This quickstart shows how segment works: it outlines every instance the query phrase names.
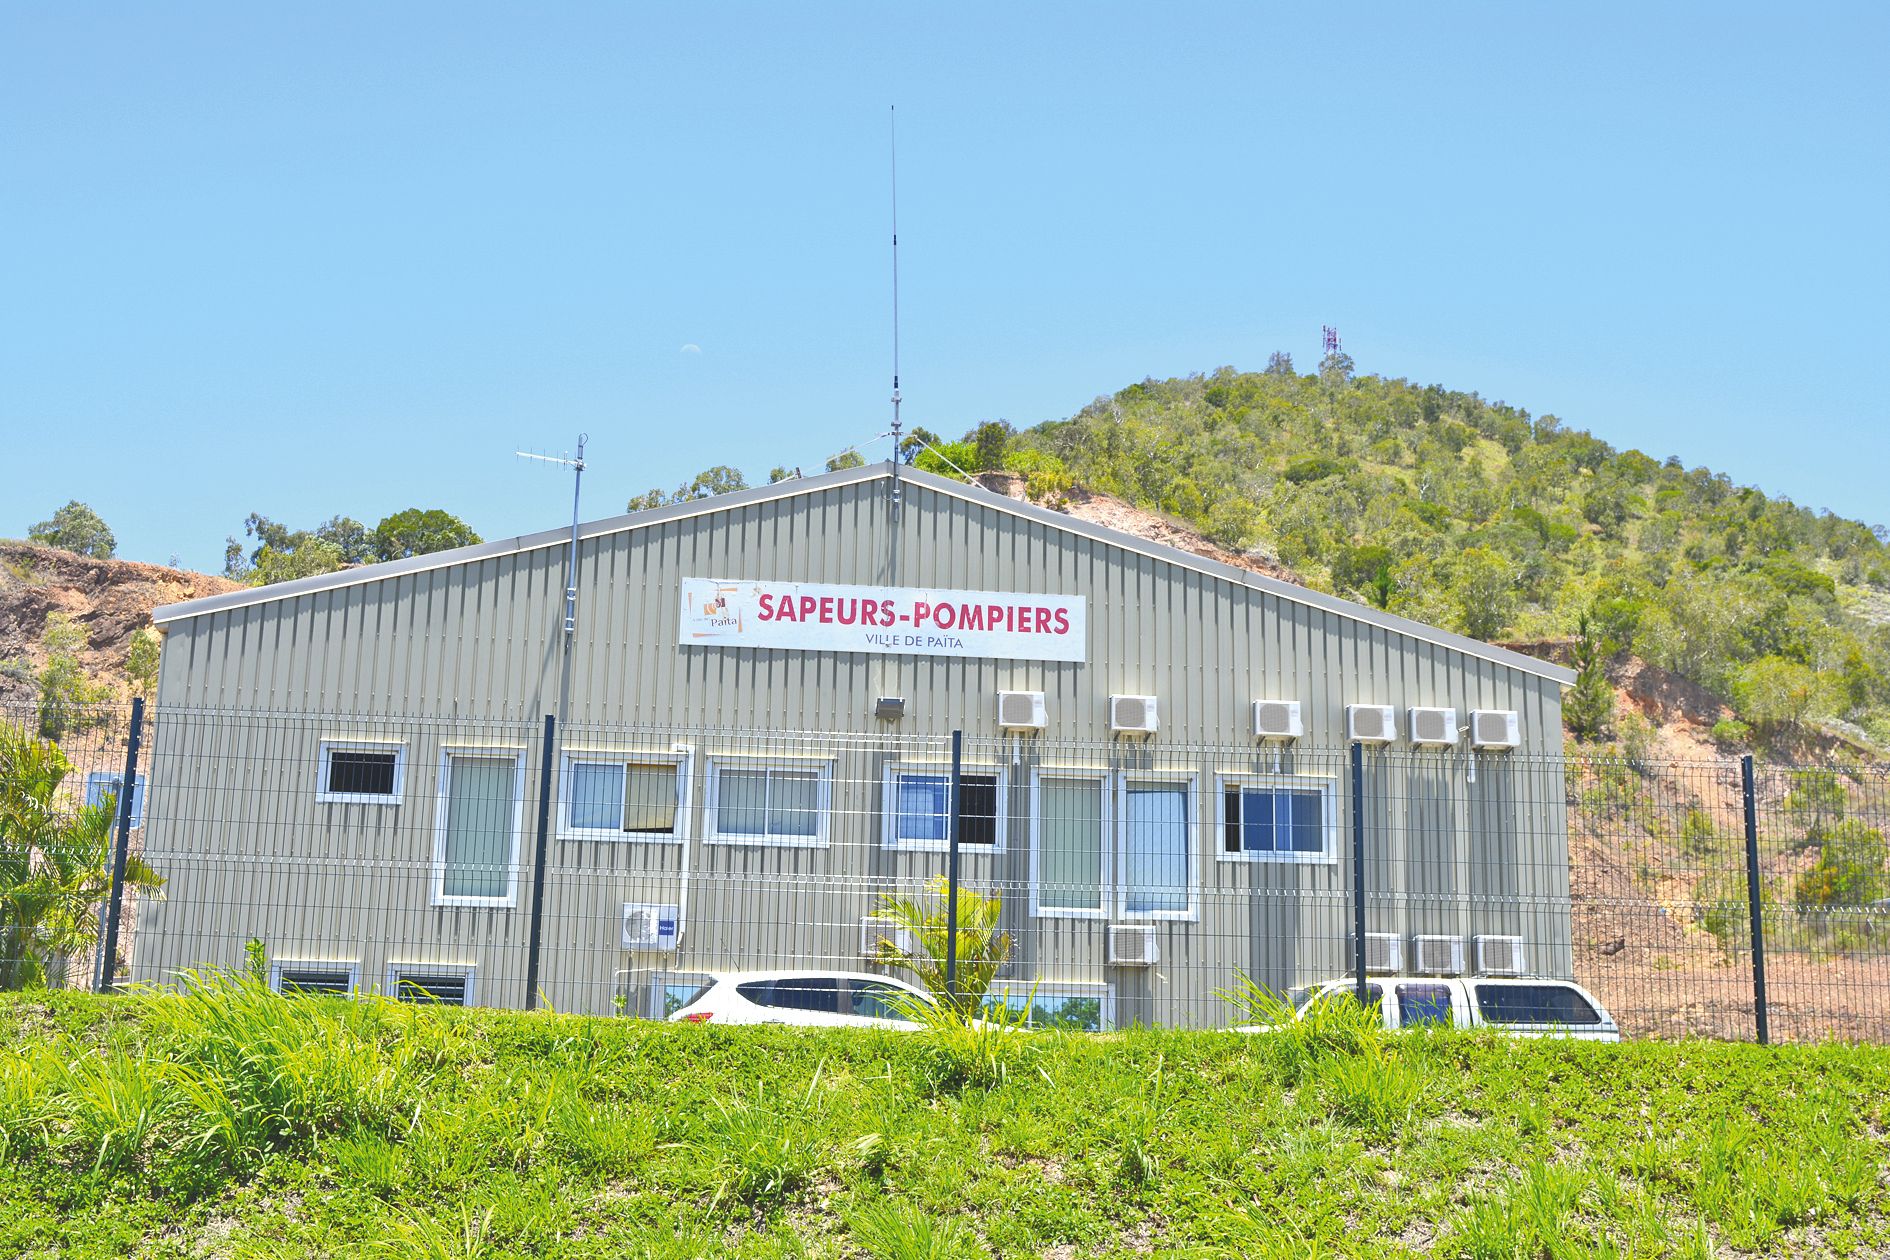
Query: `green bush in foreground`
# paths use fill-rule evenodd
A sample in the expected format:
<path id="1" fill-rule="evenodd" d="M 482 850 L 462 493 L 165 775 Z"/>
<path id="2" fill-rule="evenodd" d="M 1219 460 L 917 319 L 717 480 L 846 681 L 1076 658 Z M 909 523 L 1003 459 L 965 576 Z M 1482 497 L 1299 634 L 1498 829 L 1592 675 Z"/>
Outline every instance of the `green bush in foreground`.
<path id="1" fill-rule="evenodd" d="M 1703 1256 L 1725 1253 L 1871 1255 L 1890 1247 L 1884 1168 L 1890 1153 L 1890 1053 L 1881 1048 L 1519 1042 L 1453 1034 L 1387 1036 L 1341 1010 L 1272 1032 L 999 1033 L 1003 1071 L 948 1071 L 950 1028 L 910 1033 L 707 1027 L 275 996 L 249 978 L 200 977 L 183 993 L 110 1000 L 64 994 L 0 1003 L 0 1255 L 581 1257 L 1190 1255 Z"/>

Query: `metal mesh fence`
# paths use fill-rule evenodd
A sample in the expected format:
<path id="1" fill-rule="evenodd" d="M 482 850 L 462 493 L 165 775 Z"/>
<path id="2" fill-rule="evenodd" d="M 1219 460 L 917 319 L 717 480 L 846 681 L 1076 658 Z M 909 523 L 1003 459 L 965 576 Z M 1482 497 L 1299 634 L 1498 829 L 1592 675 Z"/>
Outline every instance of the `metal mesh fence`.
<path id="1" fill-rule="evenodd" d="M 428 1000 L 664 1018 L 714 975 L 740 971 L 887 976 L 937 986 L 954 820 L 962 915 L 990 914 L 992 931 L 960 934 L 959 979 L 1045 1022 L 1100 1029 L 1138 1023 L 1217 1028 L 1246 1018 L 1226 995 L 1246 979 L 1276 992 L 1350 977 L 1355 959 L 1354 845 L 1362 851 L 1364 957 L 1377 982 L 1423 992 L 1421 977 L 1522 975 L 1579 982 L 1630 1036 L 1758 1036 L 1752 897 L 1760 898 L 1769 1033 L 1775 1038 L 1890 1039 L 1890 914 L 1884 852 L 1890 785 L 1875 768 L 1760 766 L 1747 793 L 1738 760 L 1663 762 L 1402 748 L 1361 750 L 1344 747 L 1057 742 L 1023 736 L 963 738 L 954 819 L 950 738 L 495 721 L 164 709 L 151 717 L 128 839 L 162 885 L 129 885 L 120 950 L 133 980 L 164 984 L 193 967 L 257 967 L 275 986 Z M 122 775 L 128 712 L 98 710 L 59 741 L 75 768 L 57 790 L 63 818 Z M 48 983 L 96 981 L 90 944 L 41 969 Z M 35 867 L 32 844 L 9 834 L 10 871 Z M 97 881 L 78 900 L 98 920 Z M 29 954 L 10 918 L 9 954 Z"/>

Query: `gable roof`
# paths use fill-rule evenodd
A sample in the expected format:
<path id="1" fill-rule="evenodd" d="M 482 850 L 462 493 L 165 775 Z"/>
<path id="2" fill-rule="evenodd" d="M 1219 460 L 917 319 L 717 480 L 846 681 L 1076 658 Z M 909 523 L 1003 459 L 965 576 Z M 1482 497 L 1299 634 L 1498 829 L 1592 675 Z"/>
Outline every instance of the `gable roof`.
<path id="1" fill-rule="evenodd" d="M 909 466 L 880 464 L 836 471 L 602 519 L 578 526 L 583 540 L 866 482 L 896 478 L 918 486 L 1254 590 L 1567 685 L 1574 683 L 1574 672 L 1559 665 L 1153 541 Z M 538 549 L 569 545 L 570 529 L 560 528 L 399 560 L 367 565 L 266 586 L 229 592 L 156 608 L 151 615 L 156 626 L 230 610 Z"/>

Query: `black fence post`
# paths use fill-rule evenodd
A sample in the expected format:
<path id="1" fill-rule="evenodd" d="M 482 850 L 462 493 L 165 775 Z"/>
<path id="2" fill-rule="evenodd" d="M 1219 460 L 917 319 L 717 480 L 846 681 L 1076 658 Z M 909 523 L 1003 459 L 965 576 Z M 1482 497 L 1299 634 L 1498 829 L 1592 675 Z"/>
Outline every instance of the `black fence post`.
<path id="1" fill-rule="evenodd" d="M 556 727 L 556 715 L 546 714 L 544 721 L 536 842 L 533 872 L 528 954 L 524 1009 L 531 1012 L 537 1007 L 541 946 L 541 937 L 554 766 Z"/>
<path id="2" fill-rule="evenodd" d="M 107 914 L 101 949 L 99 992 L 110 993 L 115 990 L 117 953 L 133 806 L 136 799 L 136 779 L 142 736 L 144 699 L 136 696 L 132 703 L 129 736 L 124 770 L 117 795 L 117 822 Z"/>
<path id="3" fill-rule="evenodd" d="M 1354 741 L 1351 746 L 1353 907 L 1354 911 L 1353 935 L 1354 967 L 1358 1003 L 1362 1009 L 1367 1007 L 1366 929 L 1364 863 L 1364 842 L 1365 830 L 1363 745 Z"/>
<path id="4" fill-rule="evenodd" d="M 1743 755 L 1741 764 L 1744 807 L 1745 841 L 1757 1041 L 1762 1045 L 1769 1045 L 1769 1032 L 1766 988 L 1761 883 L 1757 835 L 1755 778 L 1753 756 Z"/>
<path id="5" fill-rule="evenodd" d="M 957 968 L 958 954 L 958 909 L 960 854 L 960 802 L 963 730 L 953 730 L 951 746 L 951 767 L 948 797 L 947 947 L 946 966 L 946 985 L 948 1001 L 956 1008 L 958 1002 Z"/>

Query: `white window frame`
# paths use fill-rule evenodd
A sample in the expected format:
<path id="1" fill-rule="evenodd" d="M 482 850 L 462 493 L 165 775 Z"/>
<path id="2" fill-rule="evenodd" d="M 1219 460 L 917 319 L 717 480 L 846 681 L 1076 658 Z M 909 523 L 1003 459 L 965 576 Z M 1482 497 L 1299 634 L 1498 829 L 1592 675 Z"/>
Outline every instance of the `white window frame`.
<path id="1" fill-rule="evenodd" d="M 1224 772 L 1216 775 L 1214 849 L 1218 862 L 1302 865 L 1336 865 L 1339 859 L 1340 831 L 1338 779 L 1334 776 Z M 1318 853 L 1243 850 L 1230 854 L 1225 847 L 1227 791 L 1250 788 L 1296 791 L 1320 790 L 1323 797 L 1322 851 Z"/>
<path id="2" fill-rule="evenodd" d="M 525 787 L 526 750 L 518 746 L 449 745 L 440 749 L 435 835 L 430 901 L 433 906 L 456 906 L 509 908 L 516 905 L 519 880 Z M 448 895 L 444 892 L 451 761 L 455 755 L 470 758 L 512 758 L 515 764 L 512 841 L 507 869 L 507 889 L 502 896 L 486 897 L 482 896 Z"/>
<path id="3" fill-rule="evenodd" d="M 1114 773 L 1108 770 L 1088 767 L 1037 767 L 1032 770 L 1029 791 L 1029 867 L 1030 911 L 1031 917 L 1078 919 L 1104 921 L 1109 917 L 1109 896 L 1113 871 L 1116 795 L 1112 789 Z M 1040 895 L 1041 816 L 1040 812 L 1042 780 L 1046 778 L 1055 780 L 1076 779 L 1096 782 L 1100 786 L 1101 813 L 1096 840 L 1100 853 L 1098 896 L 1096 909 L 1042 906 Z"/>
<path id="4" fill-rule="evenodd" d="M 559 783 L 557 834 L 560 840 L 593 840 L 627 843 L 673 844 L 682 842 L 689 835 L 688 824 L 692 803 L 692 756 L 686 751 L 649 752 L 582 749 L 570 749 L 562 755 Z M 574 799 L 573 768 L 578 765 L 633 766 L 674 766 L 677 779 L 677 805 L 674 825 L 669 833 L 627 832 L 619 828 L 598 828 L 576 827 L 571 824 L 571 807 Z"/>
<path id="5" fill-rule="evenodd" d="M 1110 982 L 1054 981 L 997 980 L 992 983 L 988 992 L 1008 998 L 1012 996 L 1028 1000 L 1034 992 L 1038 999 L 1064 997 L 1101 999 L 1101 1026 L 1098 1031 L 1113 1031 L 1116 1027 L 1116 987 Z"/>
<path id="6" fill-rule="evenodd" d="M 898 804 L 896 789 L 899 777 L 905 775 L 950 776 L 950 762 L 890 761 L 884 767 L 882 784 L 881 846 L 884 850 L 906 852 L 949 852 L 949 839 L 938 841 L 900 839 L 897 834 Z M 960 845 L 960 855 L 979 856 L 1004 853 L 1007 847 L 1009 804 L 1009 777 L 1007 769 L 1001 764 L 983 763 L 961 763 L 961 775 L 995 776 L 997 797 L 994 842 L 990 845 Z"/>
<path id="7" fill-rule="evenodd" d="M 1117 871 L 1124 873 L 1115 883 L 1115 918 L 1119 921 L 1138 923 L 1161 922 L 1197 922 L 1200 914 L 1200 890 L 1201 808 L 1199 794 L 1200 775 L 1194 771 L 1167 773 L 1152 771 L 1125 771 L 1117 774 L 1115 789 L 1118 796 L 1114 841 L 1118 851 Z M 1182 910 L 1129 911 L 1128 906 L 1129 885 L 1126 874 L 1129 868 L 1127 795 L 1129 787 L 1136 783 L 1183 787 L 1190 816 L 1186 828 L 1187 908 Z"/>
<path id="8" fill-rule="evenodd" d="M 706 804 L 705 844 L 807 849 L 825 849 L 830 844 L 834 762 L 832 758 L 778 758 L 731 756 L 711 756 L 708 760 Z M 816 810 L 816 831 L 813 837 L 769 834 L 721 833 L 719 823 L 720 773 L 725 769 L 736 771 L 775 770 L 804 772 L 815 771 L 817 775 Z"/>
<path id="9" fill-rule="evenodd" d="M 465 985 L 463 1006 L 469 1008 L 477 1005 L 477 965 L 469 963 L 435 963 L 411 961 L 389 963 L 385 972 L 382 996 L 391 1001 L 400 1001 L 398 996 L 400 979 L 405 974 L 440 976 L 463 976 Z"/>
<path id="10" fill-rule="evenodd" d="M 333 738 L 325 738 L 320 741 L 316 798 L 318 803 L 356 803 L 398 807 L 404 801 L 407 746 L 404 742 Z M 395 754 L 393 790 L 390 794 L 335 792 L 328 790 L 331 767 L 330 756 L 332 751 L 353 751 Z"/>
<path id="11" fill-rule="evenodd" d="M 348 998 L 358 997 L 361 993 L 359 960 L 321 960 L 292 958 L 270 960 L 268 982 L 270 990 L 280 995 L 284 993 L 282 985 L 282 974 L 285 970 L 298 971 L 346 971 L 349 977 Z"/>
<path id="12" fill-rule="evenodd" d="M 90 771 L 85 779 L 84 803 L 88 806 L 101 804 L 112 782 L 122 780 L 122 771 L 107 771 Z M 140 772 L 134 776 L 131 822 L 133 828 L 143 827 L 148 782 L 146 774 Z M 117 824 L 118 811 L 114 810 L 114 829 Z M 94 800 L 94 785 L 101 785 Z"/>

